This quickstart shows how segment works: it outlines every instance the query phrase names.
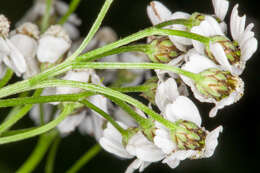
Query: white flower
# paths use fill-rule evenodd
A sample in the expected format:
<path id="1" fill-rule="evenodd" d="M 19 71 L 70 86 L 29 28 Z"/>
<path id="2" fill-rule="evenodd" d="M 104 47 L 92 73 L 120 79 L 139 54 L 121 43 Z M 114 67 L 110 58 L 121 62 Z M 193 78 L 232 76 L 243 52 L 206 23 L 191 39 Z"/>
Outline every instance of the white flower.
<path id="1" fill-rule="evenodd" d="M 54 26 L 49 27 L 47 31 L 43 34 L 39 40 L 39 44 L 37 52 L 37 57 L 39 61 L 43 63 L 43 62 L 54 63 L 68 51 L 71 45 L 71 41 L 69 38 L 69 37 L 62 27 L 58 25 L 52 25 Z"/>
<path id="2" fill-rule="evenodd" d="M 156 162 L 162 160 L 165 156 L 165 154 L 155 145 L 150 141 L 139 131 L 140 132 L 138 132 L 128 140 L 128 142 L 126 146 L 126 151 L 132 155 L 136 156 L 138 159 L 143 161 L 150 162 Z"/>
<path id="3" fill-rule="evenodd" d="M 24 58 L 27 65 L 27 68 L 24 74 L 24 78 L 28 78 L 40 72 L 39 66 L 37 61 L 35 58 L 38 44 L 36 39 L 38 39 L 39 35 L 39 31 L 37 25 L 30 23 L 24 23 L 24 24 L 18 27 L 15 34 L 10 38 L 10 40 L 17 48 L 20 51 Z"/>
<path id="4" fill-rule="evenodd" d="M 256 52 L 258 43 L 256 39 L 252 30 L 254 26 L 254 24 L 250 24 L 246 27 L 245 23 L 246 21 L 246 17 L 245 15 L 241 17 L 238 14 L 238 5 L 237 5 L 233 8 L 230 21 L 230 25 L 231 33 L 233 40 L 233 42 L 226 38 L 224 41 L 220 42 L 216 42 L 212 44 L 210 44 L 210 50 L 212 53 L 216 61 L 226 70 L 230 71 L 230 72 L 235 75 L 241 75 L 245 67 L 246 61 L 250 59 L 255 52 Z"/>
<path id="5" fill-rule="evenodd" d="M 166 7 L 161 3 L 157 1 L 152 1 L 148 7 L 147 8 L 147 12 L 148 16 L 154 26 L 155 25 L 169 20 L 178 19 L 187 19 L 191 16 L 187 13 L 181 12 L 176 12 L 172 14 L 172 12 Z M 186 47 L 187 45 L 191 45 L 191 43 L 190 39 L 185 38 L 176 36 L 169 36 L 170 40 L 174 43 L 177 48 L 182 51 L 186 51 Z M 187 29 L 185 26 L 177 24 L 175 24 L 173 25 L 165 27 L 167 28 L 186 31 Z"/>
<path id="6" fill-rule="evenodd" d="M 205 145 L 203 148 L 197 149 L 192 150 L 192 149 L 183 150 L 178 148 L 178 143 L 175 142 L 171 132 L 166 128 L 162 125 L 156 122 L 157 130 L 155 131 L 154 144 L 161 148 L 163 152 L 167 154 L 167 157 L 163 161 L 163 163 L 167 163 L 172 169 L 178 166 L 181 160 L 188 158 L 204 158 L 209 157 L 213 154 L 218 142 L 217 139 L 219 134 L 222 130 L 221 126 L 211 132 L 205 131 L 206 134 Z M 167 105 L 165 113 L 163 115 L 166 119 L 175 122 L 179 120 L 185 120 L 194 123 L 200 128 L 204 131 L 201 127 L 201 118 L 198 110 L 194 103 L 186 97 L 182 96 L 177 96 L 173 103 Z"/>
<path id="7" fill-rule="evenodd" d="M 194 95 L 199 101 L 204 102 L 214 103 L 215 107 L 209 113 L 210 117 L 214 117 L 217 113 L 217 111 L 225 106 L 230 105 L 236 102 L 240 99 L 243 94 L 244 88 L 244 84 L 242 80 L 237 76 L 233 76 L 236 80 L 235 88 L 233 88 L 232 92 L 227 94 L 229 95 L 219 100 L 213 97 L 206 96 L 200 92 L 198 90 L 195 85 L 197 85 L 190 78 L 183 76 L 181 76 L 183 80 L 187 85 L 191 87 L 191 91 L 192 90 Z M 219 66 L 218 66 L 206 57 L 203 56 L 198 54 L 192 54 L 194 55 L 190 56 L 189 60 L 182 68 L 182 69 L 195 73 L 199 73 L 204 71 L 205 70 L 213 68 L 214 69 L 220 69 L 221 72 L 221 70 Z M 224 87 L 228 87 L 230 86 L 226 86 Z"/>
<path id="8" fill-rule="evenodd" d="M 128 167 L 126 171 L 124 172 L 127 173 L 134 173 L 135 170 L 139 169 L 139 172 L 143 172 L 145 168 L 149 166 L 151 163 L 152 162 L 146 162 L 142 161 L 139 159 L 135 159 Z"/>
<path id="9" fill-rule="evenodd" d="M 107 151 L 120 157 L 125 158 L 133 158 L 134 156 L 128 153 L 124 147 L 122 143 L 122 136 L 120 132 L 112 125 L 109 123 L 107 123 L 107 127 L 105 129 L 103 133 L 103 137 L 99 140 L 100 145 Z M 122 128 L 126 129 L 128 127 L 122 123 L 118 122 L 116 123 L 119 123 Z"/>

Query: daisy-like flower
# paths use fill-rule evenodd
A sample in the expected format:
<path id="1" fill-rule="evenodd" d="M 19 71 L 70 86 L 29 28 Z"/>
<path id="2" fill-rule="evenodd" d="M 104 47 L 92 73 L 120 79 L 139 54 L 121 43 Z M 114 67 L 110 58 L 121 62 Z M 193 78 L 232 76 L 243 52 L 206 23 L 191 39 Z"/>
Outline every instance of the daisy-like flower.
<path id="1" fill-rule="evenodd" d="M 210 45 L 208 52 L 209 55 L 212 55 L 212 58 L 216 61 L 226 70 L 230 71 L 230 72 L 235 75 L 241 75 L 245 67 L 246 61 L 250 59 L 257 49 L 257 41 L 252 30 L 254 26 L 254 24 L 250 24 L 246 27 L 245 23 L 246 21 L 246 17 L 245 15 L 241 17 L 238 14 L 238 5 L 237 5 L 233 8 L 230 21 L 231 36 L 232 34 L 233 41 L 232 41 L 225 37 L 216 37 L 216 41 L 211 44 Z"/>
<path id="2" fill-rule="evenodd" d="M 50 26 L 46 32 L 40 37 L 39 41 L 39 45 L 37 51 L 37 57 L 40 62 L 43 63 L 47 62 L 48 63 L 54 63 L 66 53 L 69 49 L 71 45 L 71 41 L 69 37 L 62 27 L 58 25 L 52 25 L 54 26 Z"/>
<path id="3" fill-rule="evenodd" d="M 194 159 L 197 158 L 206 158 L 212 156 L 216 147 L 218 142 L 217 139 L 219 134 L 222 130 L 222 126 L 220 126 L 211 132 L 208 131 L 201 127 L 201 118 L 199 112 L 197 108 L 191 100 L 184 96 L 176 95 L 172 99 L 165 107 L 165 111 L 163 114 L 164 118 L 172 122 L 178 122 L 185 129 L 191 132 L 196 134 L 196 136 L 190 135 L 182 129 L 172 132 L 161 124 L 157 123 L 156 124 L 157 129 L 155 131 L 154 143 L 168 156 L 163 160 L 163 163 L 167 163 L 172 169 L 178 166 L 181 160 L 188 158 Z M 178 93 L 178 91 L 175 87 L 175 93 Z M 168 79 L 172 82 L 173 83 L 172 79 Z"/>
<path id="4" fill-rule="evenodd" d="M 24 24 L 18 27 L 13 35 L 14 36 L 11 36 L 10 40 L 17 48 L 22 54 L 23 55 L 26 62 L 27 66 L 26 72 L 24 74 L 24 78 L 27 78 L 39 73 L 39 65 L 36 59 L 36 53 L 38 45 L 37 40 L 39 37 L 39 35 L 40 33 L 38 28 L 37 25 L 30 23 L 24 23 Z"/>
<path id="5" fill-rule="evenodd" d="M 237 76 L 233 75 L 228 71 L 224 71 L 218 66 L 213 62 L 206 57 L 198 54 L 194 54 L 189 57 L 189 61 L 182 67 L 183 69 L 194 73 L 198 73 L 201 75 L 201 79 L 198 81 L 194 81 L 184 76 L 181 76 L 183 80 L 187 85 L 191 87 L 194 95 L 199 101 L 204 102 L 214 103 L 215 107 L 209 113 L 210 117 L 214 117 L 217 113 L 218 109 L 220 109 L 228 105 L 230 105 L 238 101 L 242 97 L 244 90 L 244 84 L 242 80 Z"/>
<path id="6" fill-rule="evenodd" d="M 3 61 L 5 65 L 6 65 L 10 68 L 15 72 L 17 76 L 21 76 L 21 74 L 25 72 L 27 67 L 26 64 L 25 60 L 22 54 L 21 53 L 9 39 L 7 38 L 9 33 L 10 23 L 7 18 L 3 15 L 0 15 L 0 61 Z"/>

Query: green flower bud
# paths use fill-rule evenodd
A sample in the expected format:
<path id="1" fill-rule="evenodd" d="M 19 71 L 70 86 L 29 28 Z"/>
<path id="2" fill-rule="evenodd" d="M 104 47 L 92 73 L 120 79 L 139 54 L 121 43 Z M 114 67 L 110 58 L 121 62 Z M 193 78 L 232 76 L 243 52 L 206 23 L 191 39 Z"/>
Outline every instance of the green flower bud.
<path id="1" fill-rule="evenodd" d="M 178 124 L 179 129 L 178 127 L 173 133 L 173 138 L 176 143 L 178 148 L 181 150 L 197 150 L 201 151 L 204 147 L 205 145 L 206 133 L 202 128 L 198 127 L 195 123 L 188 121 L 182 120 L 180 120 L 175 123 Z"/>
<path id="2" fill-rule="evenodd" d="M 223 36 L 215 36 L 213 39 L 215 43 L 219 43 L 223 48 L 225 53 L 228 60 L 231 65 L 238 64 L 240 62 L 241 52 L 241 51 L 237 42 L 235 41 L 230 41 L 227 37 Z M 209 57 L 214 61 L 216 62 L 215 58 L 212 54 L 209 48 L 205 48 L 207 49 L 205 51 L 208 56 Z"/>
<path id="3" fill-rule="evenodd" d="M 232 75 L 231 73 L 227 71 L 223 71 L 219 69 L 214 68 L 210 68 L 199 73 L 201 75 L 201 79 L 196 82 L 195 85 L 198 91 L 205 96 L 209 98 L 213 98 L 218 101 L 224 99 L 222 98 L 228 97 L 231 93 L 235 91 L 239 91 L 240 93 L 240 88 L 242 91 L 243 85 L 243 81 L 237 76 Z"/>
<path id="4" fill-rule="evenodd" d="M 167 63 L 181 55 L 184 52 L 182 52 L 176 48 L 176 46 L 170 41 L 168 37 L 156 37 L 150 42 L 151 49 L 150 49 L 151 51 L 148 56 L 152 62 L 161 63 Z"/>

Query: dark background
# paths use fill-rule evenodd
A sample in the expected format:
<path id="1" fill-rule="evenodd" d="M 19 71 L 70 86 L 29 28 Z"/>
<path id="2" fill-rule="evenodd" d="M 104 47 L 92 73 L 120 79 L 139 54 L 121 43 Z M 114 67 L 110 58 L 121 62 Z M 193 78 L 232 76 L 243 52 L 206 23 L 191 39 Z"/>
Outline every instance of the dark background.
<path id="1" fill-rule="evenodd" d="M 260 127 L 258 119 L 260 105 L 259 101 L 260 91 L 259 67 L 260 63 L 259 50 L 247 64 L 247 68 L 241 77 L 245 82 L 245 95 L 239 102 L 220 111 L 217 117 L 213 119 L 208 118 L 208 112 L 210 108 L 207 104 L 198 104 L 203 118 L 204 125 L 207 129 L 211 130 L 220 125 L 224 125 L 224 131 L 220 137 L 218 146 L 213 157 L 208 159 L 194 160 L 185 160 L 176 169 L 172 170 L 168 166 L 161 163 L 154 163 L 145 170 L 146 173 L 168 173 L 173 172 L 177 173 L 181 172 L 190 173 L 214 173 L 223 172 L 234 173 L 255 172 L 259 167 L 260 161 L 259 157 L 260 153 Z M 151 25 L 146 14 L 146 10 L 149 0 L 115 0 L 115 1 L 104 21 L 104 25 L 112 26 L 121 38 Z M 62 173 L 89 148 L 96 142 L 90 137 L 81 136 L 76 132 L 62 140 L 56 159 L 55 172 Z M 14 172 L 25 160 L 31 152 L 37 141 L 37 137 L 15 143 L 0 146 L 0 173 L 5 173 Z M 103 151 L 85 166 L 80 172 L 107 172 L 120 173 L 124 171 L 131 161 L 119 159 L 104 151 Z M 213 9 L 210 0 L 160 0 L 173 12 L 178 10 L 191 13 L 196 11 L 213 14 Z M 83 21 L 83 24 L 80 29 L 83 35 L 87 33 L 97 14 L 104 0 L 82 0 L 80 6 L 76 12 Z M 1 4 L 0 13 L 4 13 L 14 24 L 32 4 L 32 0 L 0 0 Z M 254 3 L 258 1 L 232 0 L 231 7 L 236 3 L 240 3 L 240 14 L 247 14 L 247 23 L 252 22 L 256 25 L 254 29 L 257 37 L 259 40 L 259 6 Z M 33 125 L 29 118 L 26 117 L 15 126 L 21 128 L 28 127 Z M 35 171 L 38 173 L 43 172 L 44 160 Z M 1 113 L 0 120 L 4 117 Z M 226 19 L 229 20 L 229 14 Z"/>

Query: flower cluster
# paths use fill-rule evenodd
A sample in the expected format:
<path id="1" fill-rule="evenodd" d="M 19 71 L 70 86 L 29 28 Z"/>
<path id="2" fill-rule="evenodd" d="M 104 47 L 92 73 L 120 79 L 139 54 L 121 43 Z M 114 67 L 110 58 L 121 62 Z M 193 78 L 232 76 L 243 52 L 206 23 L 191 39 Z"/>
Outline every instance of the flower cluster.
<path id="1" fill-rule="evenodd" d="M 223 129 L 221 125 L 212 130 L 208 130 L 202 126 L 202 120 L 199 110 L 189 97 L 190 89 L 197 101 L 216 104 L 209 113 L 209 117 L 215 117 L 219 110 L 238 101 L 242 97 L 244 90 L 243 80 L 239 77 L 245 69 L 246 63 L 257 50 L 257 41 L 252 30 L 253 24 L 246 25 L 246 16 L 239 17 L 237 4 L 232 9 L 229 26 L 225 21 L 229 6 L 229 0 L 212 0 L 215 14 L 194 13 L 190 14 L 179 11 L 173 13 L 159 1 L 151 1 L 147 8 L 147 13 L 152 25 L 152 29 L 161 31 L 147 37 L 147 42 L 143 44 L 131 45 L 119 45 L 126 40 L 117 41 L 118 37 L 115 31 L 109 27 L 100 28 L 89 42 L 80 52 L 77 57 L 73 57 L 86 40 L 81 36 L 78 28 L 83 21 L 73 12 L 66 20 L 62 18 L 71 9 L 67 4 L 59 0 L 52 0 L 50 5 L 43 0 L 35 0 L 34 4 L 16 25 L 16 28 L 10 31 L 10 23 L 4 15 L 0 14 L 0 80 L 4 79 L 8 70 L 14 71 L 17 77 L 22 77 L 25 82 L 19 84 L 17 89 L 12 90 L 9 95 L 28 90 L 37 88 L 37 84 L 42 82 L 37 76 L 50 73 L 50 77 L 45 76 L 47 81 L 55 78 L 59 81 L 69 81 L 78 85 L 55 85 L 55 81 L 40 92 L 41 98 L 57 98 L 48 102 L 35 102 L 29 114 L 36 126 L 50 124 L 59 118 L 66 106 L 73 105 L 72 111 L 56 125 L 56 130 L 61 137 L 66 137 L 77 129 L 83 135 L 91 135 L 107 151 L 119 157 L 134 160 L 126 170 L 126 173 L 133 173 L 137 168 L 141 172 L 151 163 L 160 161 L 172 168 L 176 168 L 182 160 L 207 158 L 212 156 L 218 144 L 218 138 Z M 122 94 L 124 92 L 141 92 L 140 97 L 148 102 L 148 107 L 133 97 Z M 63 101 L 62 98 L 78 97 L 80 93 L 82 97 L 75 101 Z M 81 61 L 83 56 L 99 62 L 88 62 Z M 49 19 L 45 24 L 47 8 Z M 6 90 L 0 88 L 0 96 Z M 39 79 L 36 85 L 31 81 Z M 155 70 L 147 70 L 148 66 Z M 84 64 L 87 68 L 81 68 Z M 102 51 L 99 55 L 97 50 Z M 227 34 L 231 32 L 231 37 Z M 33 95 L 33 99 L 38 97 Z"/>

